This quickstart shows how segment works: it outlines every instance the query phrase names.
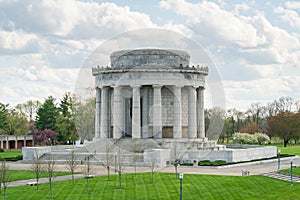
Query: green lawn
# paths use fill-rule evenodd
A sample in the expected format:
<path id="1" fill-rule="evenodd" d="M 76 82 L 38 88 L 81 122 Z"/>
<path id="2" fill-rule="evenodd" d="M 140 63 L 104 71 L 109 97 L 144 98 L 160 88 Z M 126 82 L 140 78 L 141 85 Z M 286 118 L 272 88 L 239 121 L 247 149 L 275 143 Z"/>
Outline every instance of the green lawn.
<path id="1" fill-rule="evenodd" d="M 57 182 L 53 183 L 53 194 L 55 200 L 64 199 L 76 200 L 93 199 L 153 199 L 167 199 L 179 199 L 179 180 L 174 178 L 174 174 L 155 173 L 155 184 L 151 184 L 151 173 L 142 173 L 135 176 L 133 174 L 123 175 L 123 188 L 119 190 L 117 176 L 112 176 L 112 181 L 106 181 L 106 177 L 98 177 L 90 180 L 89 190 L 89 194 L 86 193 L 85 184 L 85 179 L 76 180 L 76 184 L 74 188 L 71 185 L 71 181 Z M 185 174 L 183 182 L 183 199 L 239 199 L 299 199 L 300 184 L 296 182 L 292 188 L 288 182 L 261 176 L 247 176 L 241 177 L 225 176 L 203 175 L 191 175 Z M 39 191 L 34 190 L 37 188 L 28 186 L 8 188 L 7 195 L 7 199 L 21 200 L 26 199 L 49 199 L 49 184 L 42 184 Z"/>
<path id="2" fill-rule="evenodd" d="M 281 150 L 281 154 L 285 154 L 296 155 L 300 156 L 300 145 L 298 146 L 291 146 L 283 147 L 284 146 L 277 147 Z"/>
<path id="3" fill-rule="evenodd" d="M 298 168 L 293 168 L 293 171 L 292 171 L 294 175 L 296 175 L 300 176 L 300 167 L 296 167 Z M 285 169 L 283 170 L 280 171 L 284 173 L 290 174 L 290 169 Z"/>
<path id="4" fill-rule="evenodd" d="M 15 157 L 23 154 L 22 153 L 21 151 L 6 151 L 4 152 L 0 152 L 0 158 L 8 158 Z"/>
<path id="5" fill-rule="evenodd" d="M 24 180 L 31 179 L 35 178 L 35 173 L 33 171 L 23 170 L 9 170 L 9 173 L 10 181 Z M 60 176 L 72 174 L 69 172 L 54 172 L 55 177 L 56 176 Z M 47 175 L 46 173 L 42 173 L 40 177 L 40 178 L 47 177 Z"/>

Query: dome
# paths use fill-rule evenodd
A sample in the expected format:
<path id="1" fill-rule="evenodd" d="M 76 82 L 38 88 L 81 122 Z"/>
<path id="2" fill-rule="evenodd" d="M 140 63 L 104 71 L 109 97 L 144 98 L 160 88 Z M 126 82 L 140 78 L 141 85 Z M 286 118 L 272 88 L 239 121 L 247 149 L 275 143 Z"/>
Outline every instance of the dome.
<path id="1" fill-rule="evenodd" d="M 132 50 L 126 50 L 116 51 L 112 53 L 110 57 L 111 65 L 115 67 L 120 67 L 124 66 L 128 67 L 143 66 L 166 66 L 164 67 L 178 66 L 182 65 L 184 66 L 189 65 L 190 60 L 190 56 L 187 52 L 179 50 L 152 49 L 136 49 Z"/>

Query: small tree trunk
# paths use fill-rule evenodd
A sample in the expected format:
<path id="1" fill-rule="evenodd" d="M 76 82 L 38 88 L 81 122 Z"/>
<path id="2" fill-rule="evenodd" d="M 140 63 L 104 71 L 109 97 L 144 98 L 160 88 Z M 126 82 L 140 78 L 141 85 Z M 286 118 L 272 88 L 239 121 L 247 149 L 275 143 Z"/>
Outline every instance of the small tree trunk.
<path id="1" fill-rule="evenodd" d="M 154 171 L 152 171 L 152 184 L 154 184 Z"/>
<path id="2" fill-rule="evenodd" d="M 4 200 L 6 200 L 6 186 L 4 186 Z"/>
<path id="3" fill-rule="evenodd" d="M 110 168 L 111 167 L 107 166 L 108 177 L 107 180 L 110 181 Z"/>
<path id="4" fill-rule="evenodd" d="M 88 192 L 89 188 L 89 179 L 90 178 L 86 177 L 86 191 L 88 194 L 89 190 Z"/>
<path id="5" fill-rule="evenodd" d="M 121 173 L 119 173 L 119 186 L 121 190 L 122 186 L 122 182 L 121 184 L 122 180 L 121 177 Z"/>
<path id="6" fill-rule="evenodd" d="M 37 182 L 36 186 L 36 190 L 39 190 L 39 179 L 37 177 L 36 182 Z"/>
<path id="7" fill-rule="evenodd" d="M 289 141 L 290 140 L 284 139 L 284 147 L 286 147 Z"/>
<path id="8" fill-rule="evenodd" d="M 72 185 L 74 188 L 74 172 L 72 172 Z"/>
<path id="9" fill-rule="evenodd" d="M 52 192 L 52 181 L 49 182 L 50 186 L 50 199 L 52 200 L 53 199 Z"/>

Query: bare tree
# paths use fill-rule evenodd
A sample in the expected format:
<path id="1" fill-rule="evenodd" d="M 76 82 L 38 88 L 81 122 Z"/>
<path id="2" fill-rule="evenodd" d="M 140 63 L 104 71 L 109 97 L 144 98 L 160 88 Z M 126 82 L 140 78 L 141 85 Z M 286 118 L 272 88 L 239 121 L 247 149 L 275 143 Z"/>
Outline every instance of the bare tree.
<path id="1" fill-rule="evenodd" d="M 152 180 L 152 184 L 154 184 L 154 178 L 155 170 L 157 166 L 157 156 L 155 151 L 154 151 L 150 153 L 149 158 L 150 165 L 151 169 Z"/>
<path id="2" fill-rule="evenodd" d="M 91 154 L 89 155 L 85 158 L 85 161 L 83 169 L 84 177 L 86 180 L 86 191 L 88 194 L 89 190 L 89 179 L 93 176 L 94 172 L 93 168 L 92 167 L 91 162 L 90 160 L 93 155 Z"/>
<path id="3" fill-rule="evenodd" d="M 37 152 L 36 150 L 34 153 L 34 154 L 31 165 L 30 166 L 30 170 L 34 172 L 36 180 L 36 190 L 40 189 L 39 188 L 39 180 L 40 176 L 43 172 L 43 165 Z"/>
<path id="4" fill-rule="evenodd" d="M 54 177 L 54 173 L 56 166 L 55 162 L 52 156 L 50 155 L 49 154 L 47 161 L 45 163 L 45 172 L 47 173 L 49 185 L 50 186 L 49 190 L 50 188 L 50 199 L 52 200 L 53 198 L 53 194 L 52 185 Z"/>
<path id="5" fill-rule="evenodd" d="M 133 157 L 134 171 L 135 176 L 136 176 L 136 172 L 137 170 L 136 171 L 137 166 L 137 162 L 139 157 L 138 158 L 138 153 L 137 142 L 134 138 L 133 141 Z"/>
<path id="6" fill-rule="evenodd" d="M 8 183 L 10 178 L 9 171 L 9 166 L 6 161 L 7 160 L 2 160 L 0 164 L 0 175 L 1 185 L 3 185 L 4 193 L 4 200 L 6 200 L 6 191 Z"/>
<path id="7" fill-rule="evenodd" d="M 72 176 L 72 185 L 74 188 L 74 174 L 75 170 L 79 167 L 79 163 L 76 160 L 76 152 L 73 150 L 69 152 L 68 158 L 66 162 L 68 170 L 71 172 Z"/>
<path id="8" fill-rule="evenodd" d="M 177 147 L 177 143 L 175 143 L 174 146 L 174 162 L 173 164 L 175 169 L 176 179 L 178 178 L 178 167 L 180 163 L 181 159 L 180 151 L 178 151 Z"/>
<path id="9" fill-rule="evenodd" d="M 117 169 L 119 180 L 119 187 L 121 190 L 122 186 L 122 175 L 124 168 L 124 157 L 120 154 L 122 154 L 121 147 L 121 143 L 119 143 L 118 146 L 118 150 Z"/>
<path id="10" fill-rule="evenodd" d="M 107 181 L 110 181 L 110 172 L 113 161 L 113 157 L 111 149 L 111 145 L 110 147 L 109 142 L 106 142 L 105 153 L 105 158 L 104 163 L 103 163 L 107 171 Z"/>

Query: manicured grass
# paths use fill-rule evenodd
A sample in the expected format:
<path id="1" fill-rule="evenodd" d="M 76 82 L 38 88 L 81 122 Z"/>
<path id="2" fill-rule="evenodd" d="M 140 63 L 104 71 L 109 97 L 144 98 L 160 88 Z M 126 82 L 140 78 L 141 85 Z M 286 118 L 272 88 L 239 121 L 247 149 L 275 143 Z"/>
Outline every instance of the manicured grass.
<path id="1" fill-rule="evenodd" d="M 277 147 L 281 150 L 281 154 L 285 154 L 296 155 L 300 156 L 300 145 L 298 146 L 291 146 L 283 147 L 284 146 Z"/>
<path id="2" fill-rule="evenodd" d="M 300 167 L 295 167 L 297 168 L 293 168 L 292 171 L 294 175 L 296 175 L 300 176 Z M 285 173 L 290 174 L 290 168 L 288 169 L 281 170 L 281 172 Z"/>
<path id="3" fill-rule="evenodd" d="M 22 155 L 22 152 L 20 151 L 7 151 L 3 152 L 0 152 L 0 158 L 7 158 L 16 157 Z"/>
<path id="4" fill-rule="evenodd" d="M 33 171 L 25 170 L 9 170 L 9 180 L 11 181 L 24 180 L 37 178 L 35 176 L 35 174 Z M 54 176 L 58 176 L 69 175 L 72 173 L 68 172 L 54 172 Z M 42 173 L 40 176 L 40 178 L 47 177 L 47 175 L 46 173 Z"/>
<path id="5" fill-rule="evenodd" d="M 150 173 L 140 173 L 135 176 L 132 174 L 123 175 L 122 189 L 119 188 L 118 177 L 114 175 L 111 177 L 111 181 L 106 181 L 106 177 L 98 177 L 90 180 L 89 189 L 89 193 L 86 192 L 85 183 L 84 179 L 76 180 L 76 185 L 72 187 L 71 181 L 57 182 L 53 183 L 53 195 L 55 200 L 64 199 L 62 200 L 107 199 L 153 199 L 167 199 L 179 199 L 179 180 L 175 178 L 174 174 L 155 173 L 155 183 L 152 185 Z M 190 199 L 253 199 L 299 199 L 300 184 L 296 182 L 292 188 L 288 182 L 261 176 L 245 176 L 241 177 L 227 176 L 201 175 L 191 175 L 185 174 L 183 181 L 183 199 L 187 200 Z M 38 192 L 35 187 L 28 186 L 7 188 L 7 198 L 16 200 L 31 199 L 49 199 L 49 184 L 41 184 Z"/>

